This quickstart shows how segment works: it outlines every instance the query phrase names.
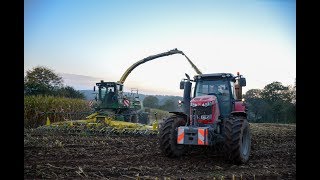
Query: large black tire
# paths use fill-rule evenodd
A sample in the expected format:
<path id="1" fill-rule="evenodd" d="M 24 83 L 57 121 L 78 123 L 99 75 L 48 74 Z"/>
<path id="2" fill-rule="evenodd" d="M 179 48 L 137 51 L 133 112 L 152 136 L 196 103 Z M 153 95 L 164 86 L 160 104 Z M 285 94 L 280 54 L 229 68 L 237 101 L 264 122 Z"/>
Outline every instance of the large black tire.
<path id="1" fill-rule="evenodd" d="M 142 124 L 149 124 L 150 122 L 149 117 L 149 113 L 144 112 L 140 112 L 139 114 L 138 112 L 139 117 L 138 120 L 139 118 L 138 122 Z"/>
<path id="2" fill-rule="evenodd" d="M 123 115 L 125 123 L 126 122 L 131 122 L 136 123 L 138 118 L 137 119 L 137 115 L 135 111 L 131 109 L 128 109 L 124 111 L 121 113 Z"/>
<path id="3" fill-rule="evenodd" d="M 124 111 L 123 113 L 121 113 L 123 116 L 125 122 L 130 122 L 131 120 L 131 112 L 128 110 Z"/>
<path id="4" fill-rule="evenodd" d="M 138 116 L 136 112 L 134 111 L 130 112 L 132 113 L 130 122 L 135 123 L 139 122 L 138 121 Z"/>
<path id="5" fill-rule="evenodd" d="M 224 147 L 226 158 L 231 161 L 231 162 L 239 165 L 240 164 L 246 163 L 249 159 L 251 148 L 251 136 L 250 131 L 249 124 L 246 118 L 239 116 L 231 116 L 230 118 L 225 120 L 224 123 L 224 134 L 225 140 Z"/>
<path id="6" fill-rule="evenodd" d="M 171 116 L 163 122 L 163 124 L 160 128 L 159 133 L 160 149 L 166 156 L 171 157 L 178 157 L 184 155 L 187 151 L 187 146 L 183 145 L 177 144 L 177 127 L 186 125 L 186 120 L 181 116 L 174 115 L 172 116 Z"/>

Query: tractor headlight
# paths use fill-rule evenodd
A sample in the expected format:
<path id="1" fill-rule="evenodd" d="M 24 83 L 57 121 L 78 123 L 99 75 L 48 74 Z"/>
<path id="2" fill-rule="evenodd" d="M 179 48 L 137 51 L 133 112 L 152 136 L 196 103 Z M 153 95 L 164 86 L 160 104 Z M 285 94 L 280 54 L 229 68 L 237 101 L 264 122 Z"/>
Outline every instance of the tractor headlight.
<path id="1" fill-rule="evenodd" d="M 204 107 L 211 106 L 213 104 L 212 101 L 208 101 L 210 102 L 203 103 L 202 106 L 206 106 Z"/>
<path id="2" fill-rule="evenodd" d="M 191 101 L 190 106 L 192 107 L 196 107 L 198 105 L 196 103 L 192 103 Z"/>
<path id="3" fill-rule="evenodd" d="M 212 119 L 212 115 L 201 115 L 201 119 L 206 120 L 211 120 Z"/>

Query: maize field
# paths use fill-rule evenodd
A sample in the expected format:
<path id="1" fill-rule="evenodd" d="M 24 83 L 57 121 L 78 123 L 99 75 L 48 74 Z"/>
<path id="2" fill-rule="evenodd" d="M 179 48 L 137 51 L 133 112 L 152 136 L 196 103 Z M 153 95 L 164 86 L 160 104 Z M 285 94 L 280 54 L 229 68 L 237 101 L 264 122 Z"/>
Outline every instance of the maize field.
<path id="1" fill-rule="evenodd" d="M 79 99 L 74 99 L 58 97 L 48 96 L 24 96 L 24 127 L 28 128 L 32 127 L 33 128 L 40 126 L 45 125 L 47 118 L 49 118 L 51 122 L 55 122 L 67 120 L 83 119 L 87 116 L 93 112 L 87 101 Z"/>

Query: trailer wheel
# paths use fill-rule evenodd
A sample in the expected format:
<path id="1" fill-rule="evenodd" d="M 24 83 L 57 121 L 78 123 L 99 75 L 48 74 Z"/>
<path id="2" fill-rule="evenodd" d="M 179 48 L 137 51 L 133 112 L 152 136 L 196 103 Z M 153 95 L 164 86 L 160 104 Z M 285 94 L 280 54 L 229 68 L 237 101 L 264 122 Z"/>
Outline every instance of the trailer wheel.
<path id="1" fill-rule="evenodd" d="M 224 131 L 225 141 L 224 146 L 226 158 L 232 162 L 236 164 L 240 164 L 245 163 L 248 161 L 250 153 L 251 147 L 251 138 L 249 124 L 246 118 L 239 116 L 231 116 L 230 118 L 225 120 L 224 125 Z"/>
<path id="2" fill-rule="evenodd" d="M 171 157 L 177 157 L 181 156 L 187 152 L 187 146 L 183 145 L 177 144 L 177 127 L 182 126 L 186 124 L 186 120 L 181 116 L 173 115 L 164 121 L 162 126 L 160 127 L 159 134 L 160 148 L 161 150 L 166 156 Z"/>

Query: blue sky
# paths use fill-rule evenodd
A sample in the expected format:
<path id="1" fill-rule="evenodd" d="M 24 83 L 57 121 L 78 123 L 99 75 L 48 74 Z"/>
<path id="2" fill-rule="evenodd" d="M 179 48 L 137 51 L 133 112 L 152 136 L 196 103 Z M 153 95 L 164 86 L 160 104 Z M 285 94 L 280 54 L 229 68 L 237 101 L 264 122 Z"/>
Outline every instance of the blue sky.
<path id="1" fill-rule="evenodd" d="M 130 0 L 25 0 L 24 35 L 24 66 L 26 71 L 38 65 L 46 66 L 65 76 L 65 82 L 79 89 L 91 89 L 96 80 L 117 81 L 129 66 L 135 62 L 147 56 L 167 51 L 174 48 L 181 50 L 205 73 L 230 72 L 235 74 L 239 70 L 247 79 L 247 86 L 244 91 L 254 88 L 262 88 L 267 84 L 277 80 L 286 85 L 293 84 L 296 76 L 296 2 L 287 0 L 226 1 L 182 0 L 164 0 L 160 1 Z M 196 75 L 191 67 L 181 55 L 174 55 L 152 61 L 137 67 L 127 79 L 125 85 L 127 89 L 138 87 L 142 92 L 153 94 L 171 94 L 178 95 L 182 93 L 178 86 L 185 73 Z"/>

